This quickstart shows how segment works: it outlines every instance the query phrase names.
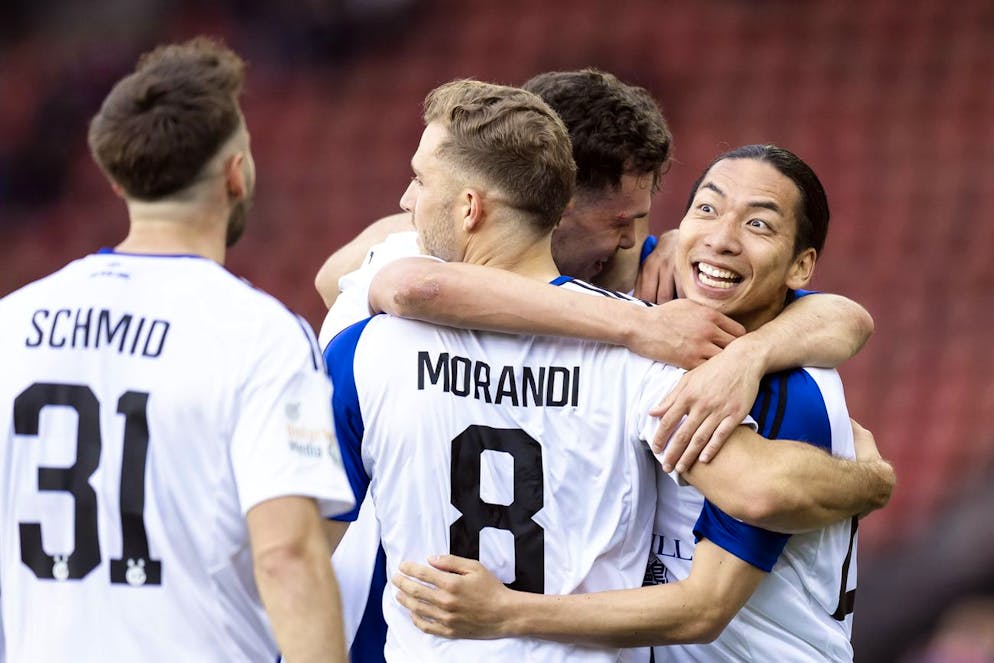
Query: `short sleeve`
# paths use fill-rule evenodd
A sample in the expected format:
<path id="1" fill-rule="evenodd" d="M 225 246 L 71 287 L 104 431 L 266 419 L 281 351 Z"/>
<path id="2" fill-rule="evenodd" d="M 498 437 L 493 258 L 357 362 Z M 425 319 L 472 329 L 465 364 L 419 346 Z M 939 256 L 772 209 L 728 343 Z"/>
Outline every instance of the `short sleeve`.
<path id="1" fill-rule="evenodd" d="M 340 294 L 326 315 L 319 333 L 319 346 L 323 349 L 343 329 L 370 316 L 369 303 L 369 290 L 374 277 L 384 266 L 398 259 L 420 255 L 416 231 L 390 234 L 383 242 L 372 247 L 366 256 L 360 268 L 341 277 L 338 284 Z"/>
<path id="2" fill-rule="evenodd" d="M 740 521 L 728 515 L 710 502 L 706 500 L 693 531 L 697 542 L 703 537 L 735 556 L 763 571 L 770 573 L 791 535 L 766 530 Z"/>
<path id="3" fill-rule="evenodd" d="M 280 320 L 264 333 L 267 339 L 258 350 L 260 359 L 248 366 L 237 405 L 236 420 L 230 448 L 230 455 L 242 511 L 246 513 L 259 502 L 282 496 L 302 496 L 316 498 L 323 516 L 332 516 L 353 508 L 355 499 L 344 470 L 331 419 L 331 386 L 322 369 L 311 329 L 302 321 L 294 328 Z"/>

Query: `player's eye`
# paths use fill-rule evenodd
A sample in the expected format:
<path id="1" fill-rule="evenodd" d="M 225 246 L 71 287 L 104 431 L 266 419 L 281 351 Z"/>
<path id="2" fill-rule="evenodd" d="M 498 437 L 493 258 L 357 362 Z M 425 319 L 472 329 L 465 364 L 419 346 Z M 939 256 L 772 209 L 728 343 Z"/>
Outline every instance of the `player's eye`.
<path id="1" fill-rule="evenodd" d="M 714 214 L 715 210 L 713 206 L 707 203 L 700 203 L 697 207 L 698 210 L 705 214 Z"/>
<path id="2" fill-rule="evenodd" d="M 773 229 L 768 222 L 764 220 L 756 218 L 748 220 L 747 225 L 758 230 L 768 231 Z"/>

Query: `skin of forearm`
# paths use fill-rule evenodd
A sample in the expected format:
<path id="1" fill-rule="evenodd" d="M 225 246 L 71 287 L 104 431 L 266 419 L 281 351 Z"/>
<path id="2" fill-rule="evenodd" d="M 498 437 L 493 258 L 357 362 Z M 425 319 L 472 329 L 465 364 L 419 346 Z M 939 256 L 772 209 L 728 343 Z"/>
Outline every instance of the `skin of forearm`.
<path id="1" fill-rule="evenodd" d="M 344 636 L 338 586 L 330 564 L 330 551 L 320 530 L 298 544 L 275 547 L 260 551 L 254 557 L 255 578 L 260 595 L 272 625 L 273 631 L 286 663 L 301 663 L 337 661 L 345 662 Z"/>
<path id="2" fill-rule="evenodd" d="M 514 592 L 505 606 L 507 635 L 520 635 L 614 647 L 626 647 L 707 642 L 714 640 L 753 593 L 767 574 L 703 539 L 696 548 L 694 561 L 689 577 L 681 581 L 636 589 L 561 596 L 548 596 Z"/>
<path id="3" fill-rule="evenodd" d="M 759 328 L 732 342 L 726 349 L 746 347 L 744 354 L 755 356 L 762 361 L 765 374 L 804 365 L 829 368 L 837 367 L 856 354 L 873 332 L 873 320 L 862 306 L 844 297 L 828 294 L 812 294 L 799 299 L 789 305 L 775 318 Z"/>
<path id="4" fill-rule="evenodd" d="M 834 457 L 807 443 L 781 440 L 772 442 L 756 436 L 749 444 L 736 444 L 733 438 L 709 464 L 695 464 L 683 476 L 723 511 L 736 518 L 766 529 L 787 533 L 810 531 L 882 507 L 888 500 L 894 485 L 893 471 L 889 464 L 879 459 L 856 461 Z"/>
<path id="5" fill-rule="evenodd" d="M 604 299 L 554 288 L 550 285 L 504 271 L 495 279 L 495 270 L 464 263 L 441 263 L 418 259 L 405 259 L 389 264 L 378 273 L 370 289 L 370 310 L 452 326 L 496 331 L 572 337 L 623 345 L 633 332 L 640 308 L 629 303 Z"/>

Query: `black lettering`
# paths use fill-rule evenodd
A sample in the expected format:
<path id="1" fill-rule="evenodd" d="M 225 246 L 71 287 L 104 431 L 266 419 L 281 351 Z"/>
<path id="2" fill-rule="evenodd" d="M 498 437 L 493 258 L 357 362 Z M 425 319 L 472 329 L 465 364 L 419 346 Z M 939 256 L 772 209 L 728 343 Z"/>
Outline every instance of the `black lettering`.
<path id="1" fill-rule="evenodd" d="M 534 405 L 541 406 L 545 383 L 546 371 L 546 367 L 540 367 L 538 373 L 538 380 L 536 382 L 533 370 L 529 367 L 525 366 L 523 369 L 523 389 L 522 398 L 524 406 L 528 407 L 528 395 L 531 393 Z"/>
<path id="2" fill-rule="evenodd" d="M 572 383 L 571 406 L 578 407 L 578 399 L 580 366 L 575 366 L 573 369 Z"/>
<path id="3" fill-rule="evenodd" d="M 443 353 L 439 356 L 438 361 L 434 367 L 432 367 L 429 353 L 421 350 L 418 354 L 418 390 L 424 390 L 425 380 L 425 373 L 427 369 L 428 377 L 432 384 L 437 384 L 440 377 L 442 378 L 442 383 L 443 391 L 449 392 L 450 386 L 449 359 L 448 353 Z"/>
<path id="4" fill-rule="evenodd" d="M 121 335 L 118 347 L 118 352 L 123 353 L 124 345 L 130 326 L 132 318 L 131 314 L 126 314 L 111 328 L 110 310 L 102 309 L 98 315 L 96 336 L 94 347 L 100 347 L 101 343 L 101 331 L 103 331 L 105 340 L 108 345 L 113 344 L 115 338 L 120 330 Z"/>
<path id="5" fill-rule="evenodd" d="M 477 400 L 481 400 L 480 392 L 482 387 L 483 399 L 486 403 L 491 403 L 492 399 L 489 392 L 490 382 L 490 369 L 489 365 L 483 362 L 476 362 L 474 373 L 475 388 L 475 392 L 474 396 Z"/>
<path id="6" fill-rule="evenodd" d="M 505 397 L 509 397 L 512 405 L 517 407 L 519 404 L 516 382 L 513 367 L 508 366 L 504 366 L 498 379 L 497 392 L 495 398 L 495 404 L 500 405 Z"/>
<path id="7" fill-rule="evenodd" d="M 569 385 L 570 373 L 565 367 L 551 367 L 549 371 L 549 375 L 546 392 L 546 406 L 561 407 L 565 405 L 568 401 Z M 561 389 L 557 389 L 556 375 L 562 376 Z"/>
<path id="8" fill-rule="evenodd" d="M 133 340 L 129 354 L 134 355 L 136 351 L 141 334 L 145 323 L 145 318 L 140 316 L 138 326 L 134 335 Z"/>
<path id="9" fill-rule="evenodd" d="M 37 335 L 36 339 L 33 343 L 29 336 L 25 343 L 27 347 L 37 347 L 41 345 L 44 335 L 38 320 L 39 315 L 42 314 L 43 319 L 49 315 L 49 311 L 46 309 L 39 309 L 34 312 L 32 316 L 32 325 Z"/>
<path id="10" fill-rule="evenodd" d="M 142 352 L 143 357 L 156 358 L 161 354 L 170 325 L 169 321 L 159 320 L 155 320 L 152 324 Z M 154 338 L 156 333 L 156 329 L 162 329 L 161 334 L 158 338 L 158 343 L 154 352 L 150 352 L 150 347 Z"/>
<path id="11" fill-rule="evenodd" d="M 452 385 L 451 393 L 464 397 L 469 395 L 471 386 L 471 363 L 469 359 L 460 356 L 456 356 L 451 359 Z M 460 374 L 462 374 L 462 385 L 460 388 Z"/>
<path id="12" fill-rule="evenodd" d="M 58 325 L 58 321 L 61 314 L 65 314 L 67 318 L 71 315 L 71 311 L 67 309 L 59 309 L 53 314 L 49 338 L 49 346 L 55 348 L 60 348 L 66 345 L 66 336 L 62 337 L 60 342 L 56 343 L 55 337 L 56 327 Z"/>
<path id="13" fill-rule="evenodd" d="M 88 347 L 89 343 L 89 338 L 90 326 L 93 309 L 86 309 L 86 315 L 85 320 L 81 325 L 81 320 L 83 309 L 77 309 L 76 313 L 74 326 L 72 336 L 71 346 L 74 348 L 79 347 Z M 78 346 L 77 341 L 77 334 L 82 330 L 83 334 L 83 340 L 82 344 Z"/>

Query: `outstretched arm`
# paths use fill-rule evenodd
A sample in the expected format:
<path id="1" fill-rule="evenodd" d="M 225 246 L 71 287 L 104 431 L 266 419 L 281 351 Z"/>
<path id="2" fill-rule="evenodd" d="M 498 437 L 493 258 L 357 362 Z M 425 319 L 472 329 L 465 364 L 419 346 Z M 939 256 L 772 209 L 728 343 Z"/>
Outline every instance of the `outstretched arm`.
<path id="1" fill-rule="evenodd" d="M 714 358 L 685 375 L 677 387 L 651 413 L 661 418 L 661 425 L 653 448 L 662 448 L 662 442 L 673 436 L 673 444 L 662 459 L 667 471 L 674 465 L 688 467 L 698 456 L 705 463 L 720 449 L 728 435 L 750 410 L 757 394 L 760 381 L 765 374 L 799 366 L 834 367 L 855 356 L 873 331 L 873 320 L 860 305 L 844 297 L 830 294 L 811 294 L 792 302 L 775 318 L 758 329 L 736 339 Z"/>
<path id="2" fill-rule="evenodd" d="M 326 307 L 330 308 L 334 303 L 339 293 L 338 286 L 339 279 L 346 274 L 359 268 L 371 248 L 393 233 L 412 230 L 411 217 L 409 213 L 399 213 L 376 220 L 354 238 L 329 256 L 316 274 L 314 284 Z"/>
<path id="3" fill-rule="evenodd" d="M 288 496 L 267 500 L 251 508 L 246 517 L 252 552 L 255 577 L 259 593 L 270 619 L 275 637 L 287 663 L 346 661 L 342 618 L 337 583 L 330 564 L 330 551 L 322 527 L 322 521 L 316 503 L 309 498 Z"/>
<path id="4" fill-rule="evenodd" d="M 782 440 L 770 441 L 741 425 L 733 433 L 719 454 L 708 464 L 697 463 L 681 475 L 724 512 L 740 520 L 770 530 L 789 533 L 813 530 L 855 515 L 864 515 L 887 504 L 896 481 L 893 469 L 877 452 L 872 434 L 861 427 L 853 431 L 859 456 L 855 461 L 835 457 L 808 443 Z"/>
<path id="5" fill-rule="evenodd" d="M 398 601 L 408 609 L 416 626 L 427 633 L 448 637 L 483 639 L 501 637 L 521 636 L 614 647 L 627 647 L 713 641 L 751 595 L 766 574 L 704 539 L 696 545 L 690 576 L 684 581 L 635 589 L 571 595 L 545 595 L 509 590 L 477 561 L 447 555 L 431 560 L 432 567 L 404 562 L 392 581 L 399 588 Z"/>
<path id="6" fill-rule="evenodd" d="M 487 267 L 462 263 L 447 263 L 409 258 L 395 261 L 384 267 L 373 280 L 369 295 L 370 309 L 450 326 L 498 331 L 572 337 L 623 345 L 642 355 L 682 367 L 695 366 L 717 353 L 744 330 L 739 324 L 715 311 L 686 300 L 675 301 L 659 307 L 648 307 L 606 297 L 596 297 L 556 287 L 508 272 Z"/>

